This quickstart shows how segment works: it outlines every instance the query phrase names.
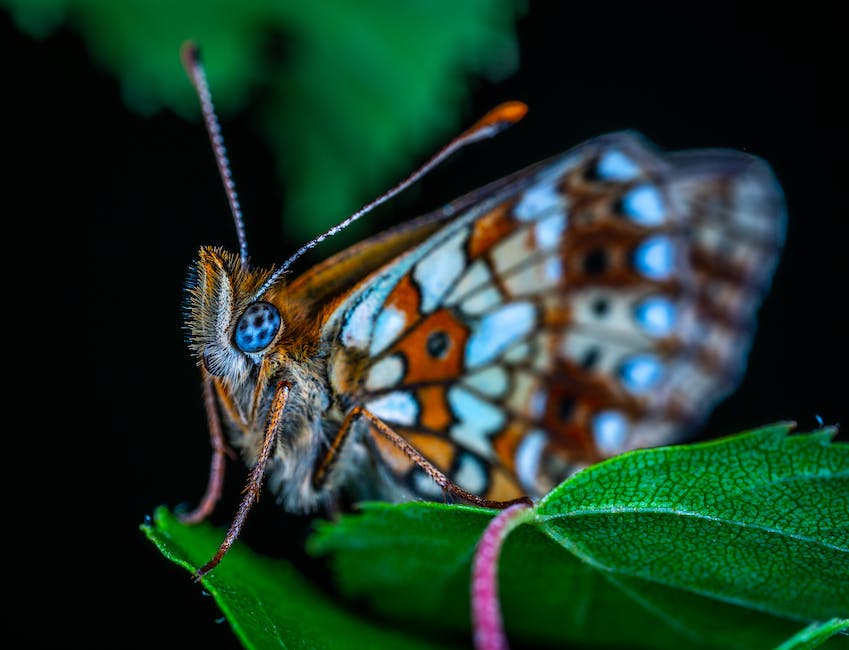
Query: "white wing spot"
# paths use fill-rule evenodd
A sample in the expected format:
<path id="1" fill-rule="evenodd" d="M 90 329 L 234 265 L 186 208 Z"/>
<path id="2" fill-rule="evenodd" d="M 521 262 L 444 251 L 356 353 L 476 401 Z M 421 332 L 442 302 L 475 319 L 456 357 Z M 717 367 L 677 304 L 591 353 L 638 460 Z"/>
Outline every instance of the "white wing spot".
<path id="1" fill-rule="evenodd" d="M 545 401 L 538 396 L 541 391 L 540 380 L 537 374 L 520 369 L 516 369 L 512 374 L 512 382 L 511 389 L 506 398 L 508 408 L 514 413 L 533 419 L 538 419 L 545 408 Z"/>
<path id="2" fill-rule="evenodd" d="M 639 354 L 628 358 L 622 365 L 619 370 L 620 377 L 627 389 L 633 392 L 641 392 L 652 388 L 659 382 L 663 375 L 664 369 L 662 362 L 654 355 L 648 354 Z"/>
<path id="3" fill-rule="evenodd" d="M 505 305 L 497 310 L 485 315 L 480 321 L 467 342 L 466 349 L 466 363 L 471 368 L 476 368 L 498 358 L 507 347 L 523 338 L 533 330 L 536 324 L 536 315 L 534 306 L 530 303 L 519 302 Z"/>
<path id="4" fill-rule="evenodd" d="M 403 330 L 406 323 L 406 317 L 404 313 L 389 305 L 385 306 L 376 319 L 370 347 L 370 354 L 375 355 L 387 348 L 393 342 Z"/>
<path id="5" fill-rule="evenodd" d="M 423 470 L 417 469 L 413 475 L 412 479 L 414 488 L 416 492 L 426 498 L 430 498 L 436 500 L 443 496 L 444 492 L 442 488 L 427 474 Z"/>
<path id="6" fill-rule="evenodd" d="M 477 495 L 483 495 L 487 486 L 487 472 L 480 460 L 476 457 L 469 454 L 462 454 L 460 458 L 458 467 L 453 477 L 454 481 L 461 487 L 470 492 Z"/>
<path id="7" fill-rule="evenodd" d="M 676 306 L 667 298 L 659 296 L 653 296 L 642 301 L 635 307 L 635 317 L 641 328 L 648 334 L 654 336 L 667 336 L 674 330 L 677 318 Z"/>
<path id="8" fill-rule="evenodd" d="M 671 240 L 666 236 L 656 236 L 647 239 L 635 249 L 633 258 L 636 269 L 648 278 L 657 280 L 666 279 L 672 273 L 674 264 L 674 249 Z"/>
<path id="9" fill-rule="evenodd" d="M 515 297 L 539 294 L 544 291 L 556 288 L 562 277 L 562 264 L 559 257 L 553 256 L 522 268 L 505 276 L 503 280 L 504 285 L 511 296 Z"/>
<path id="10" fill-rule="evenodd" d="M 534 226 L 534 233 L 537 244 L 541 249 L 555 248 L 559 246 L 566 228 L 566 216 L 564 212 L 559 212 L 541 220 Z"/>
<path id="11" fill-rule="evenodd" d="M 561 259 L 558 257 L 550 257 L 545 261 L 544 273 L 546 280 L 555 283 L 559 283 L 563 276 L 563 267 Z"/>
<path id="12" fill-rule="evenodd" d="M 365 405 L 367 410 L 384 421 L 409 426 L 415 425 L 419 411 L 419 404 L 413 395 L 405 391 L 394 391 L 369 402 Z"/>
<path id="13" fill-rule="evenodd" d="M 527 228 L 520 228 L 497 243 L 491 250 L 490 258 L 497 273 L 501 274 L 510 269 L 521 264 L 539 251 L 530 237 Z"/>
<path id="14" fill-rule="evenodd" d="M 487 436 L 500 431 L 505 422 L 505 416 L 501 409 L 458 386 L 453 386 L 448 393 L 448 400 L 451 408 L 458 421 L 452 428 L 452 437 L 468 450 L 473 451 L 486 458 L 492 458 L 493 451 Z"/>
<path id="15" fill-rule="evenodd" d="M 368 373 L 365 384 L 366 389 L 372 391 L 376 391 L 392 387 L 396 385 L 403 379 L 404 373 L 404 365 L 402 359 L 397 355 L 392 355 L 382 359 L 373 365 Z"/>
<path id="16" fill-rule="evenodd" d="M 359 302 L 348 315 L 341 331 L 341 341 L 347 347 L 363 349 L 368 345 L 372 328 L 372 320 L 377 310 L 381 307 L 382 297 L 378 291 L 372 291 Z"/>
<path id="17" fill-rule="evenodd" d="M 515 456 L 515 467 L 516 475 L 525 491 L 532 494 L 537 493 L 537 480 L 541 458 L 548 437 L 542 430 L 532 430 L 522 439 L 516 449 Z"/>
<path id="18" fill-rule="evenodd" d="M 600 412 L 593 417 L 592 428 L 594 439 L 599 451 L 606 455 L 613 455 L 622 450 L 626 441 L 629 425 L 627 419 L 619 411 L 609 410 Z"/>
<path id="19" fill-rule="evenodd" d="M 511 363 L 520 363 L 528 359 L 531 353 L 531 348 L 528 342 L 523 342 L 510 348 L 503 356 L 504 361 Z"/>
<path id="20" fill-rule="evenodd" d="M 491 283 L 491 276 L 486 264 L 480 258 L 470 265 L 466 270 L 462 277 L 457 283 L 444 301 L 446 305 L 453 305 L 468 293 L 486 284 Z"/>
<path id="21" fill-rule="evenodd" d="M 521 199 L 514 209 L 514 215 L 521 221 L 531 221 L 552 210 L 563 212 L 566 205 L 563 195 L 556 188 L 556 179 L 547 179 L 528 188 L 523 194 Z"/>
<path id="22" fill-rule="evenodd" d="M 660 225 L 665 221 L 666 212 L 663 199 L 658 189 L 651 185 L 640 185 L 629 191 L 622 199 L 622 208 L 625 215 L 638 224 L 649 227 Z"/>
<path id="23" fill-rule="evenodd" d="M 429 252 L 419 261 L 414 270 L 413 276 L 421 291 L 421 309 L 423 313 L 428 314 L 439 305 L 446 293 L 460 276 L 466 267 L 466 260 L 462 248 L 467 236 L 467 232 L 464 228 L 433 250 Z"/>
<path id="24" fill-rule="evenodd" d="M 544 415 L 547 402 L 547 392 L 543 390 L 537 390 L 531 395 L 529 407 L 531 417 L 536 420 L 540 420 Z"/>
<path id="25" fill-rule="evenodd" d="M 470 374 L 463 379 L 464 384 L 484 395 L 495 398 L 503 396 L 507 391 L 509 386 L 508 375 L 505 369 L 498 365 L 492 365 Z"/>
<path id="26" fill-rule="evenodd" d="M 479 291 L 475 292 L 462 303 L 462 309 L 465 314 L 470 315 L 478 315 L 488 311 L 503 301 L 501 296 L 496 288 L 491 286 Z"/>
<path id="27" fill-rule="evenodd" d="M 604 180 L 625 181 L 632 180 L 640 175 L 641 171 L 638 165 L 626 155 L 619 150 L 614 149 L 604 153 L 597 163 L 596 172 L 599 177 Z"/>
<path id="28" fill-rule="evenodd" d="M 554 336 L 552 333 L 544 332 L 537 335 L 535 348 L 533 356 L 531 360 L 533 368 L 540 372 L 550 372 L 553 362 L 552 350 L 555 344 Z M 508 353 L 504 355 L 505 361 L 512 349 Z"/>

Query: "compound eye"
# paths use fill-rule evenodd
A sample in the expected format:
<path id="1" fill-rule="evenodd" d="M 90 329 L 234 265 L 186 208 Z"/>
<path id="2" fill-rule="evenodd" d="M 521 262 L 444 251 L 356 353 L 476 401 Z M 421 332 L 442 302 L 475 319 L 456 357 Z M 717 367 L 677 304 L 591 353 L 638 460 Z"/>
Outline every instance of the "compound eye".
<path id="1" fill-rule="evenodd" d="M 260 352 L 271 344 L 281 327 L 281 317 L 278 310 L 271 304 L 267 302 L 255 302 L 244 311 L 237 324 L 234 336 L 234 343 L 239 350 L 246 353 L 253 353 Z"/>

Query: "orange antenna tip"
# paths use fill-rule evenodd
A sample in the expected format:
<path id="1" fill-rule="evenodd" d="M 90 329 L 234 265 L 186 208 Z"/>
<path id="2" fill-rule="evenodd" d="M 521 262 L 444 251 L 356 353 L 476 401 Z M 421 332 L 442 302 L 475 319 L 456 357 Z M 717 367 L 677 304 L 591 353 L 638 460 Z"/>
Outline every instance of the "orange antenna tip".
<path id="1" fill-rule="evenodd" d="M 338 224 L 301 247 L 271 274 L 256 294 L 259 298 L 281 275 L 287 272 L 288 268 L 307 251 L 346 227 L 379 205 L 397 194 L 419 179 L 457 150 L 469 144 L 494 136 L 523 118 L 529 109 L 522 101 L 510 101 L 499 105 L 487 113 L 471 127 L 452 140 L 416 171 L 389 190 Z"/>
<path id="2" fill-rule="evenodd" d="M 512 125 L 524 118 L 528 111 L 528 107 L 524 102 L 518 101 L 508 101 L 497 106 L 488 112 L 469 129 L 470 132 L 488 128 L 494 128 L 498 130 Z"/>

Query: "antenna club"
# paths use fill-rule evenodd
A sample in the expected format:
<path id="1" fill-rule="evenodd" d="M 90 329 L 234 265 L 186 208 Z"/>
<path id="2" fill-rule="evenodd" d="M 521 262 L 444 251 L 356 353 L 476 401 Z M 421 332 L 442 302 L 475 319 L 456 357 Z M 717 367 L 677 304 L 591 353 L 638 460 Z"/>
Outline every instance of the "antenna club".
<path id="1" fill-rule="evenodd" d="M 408 187 L 457 150 L 471 143 L 493 136 L 523 118 L 529 108 L 522 101 L 510 101 L 499 105 L 487 113 L 471 127 L 452 140 L 419 168 L 399 183 L 338 224 L 301 247 L 272 273 L 256 294 L 258 298 L 283 275 L 287 272 L 290 266 L 306 252 L 350 225 L 361 217 Z"/>
<path id="2" fill-rule="evenodd" d="M 467 132 L 473 132 L 484 129 L 494 128 L 500 130 L 516 123 L 525 117 L 528 111 L 528 106 L 523 102 L 515 100 L 503 103 L 497 106 L 488 112 L 471 127 Z"/>
<path id="3" fill-rule="evenodd" d="M 181 45 L 180 52 L 180 57 L 183 67 L 190 78 L 194 78 L 194 73 L 200 61 L 200 52 L 199 48 L 195 42 L 191 40 L 187 40 Z"/>

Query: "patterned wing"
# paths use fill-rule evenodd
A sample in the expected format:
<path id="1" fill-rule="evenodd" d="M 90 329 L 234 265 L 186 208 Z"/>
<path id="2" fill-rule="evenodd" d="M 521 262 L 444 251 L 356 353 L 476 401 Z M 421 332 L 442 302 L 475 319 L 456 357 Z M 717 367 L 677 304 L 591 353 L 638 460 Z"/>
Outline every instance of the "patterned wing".
<path id="1" fill-rule="evenodd" d="M 775 266 L 784 231 L 783 199 L 775 179 L 762 160 L 726 150 L 661 155 L 637 135 L 616 134 L 599 138 L 496 184 L 422 243 L 376 272 L 358 287 L 330 321 L 326 331 L 339 338 L 330 363 L 330 383 L 346 407 L 361 404 L 394 429 L 465 490 L 495 500 L 542 494 L 579 467 L 625 450 L 675 441 L 701 420 L 740 378 L 753 330 L 755 313 Z M 424 473 L 386 443 L 376 449 L 398 481 L 420 496 L 439 500 L 443 494 Z"/>

